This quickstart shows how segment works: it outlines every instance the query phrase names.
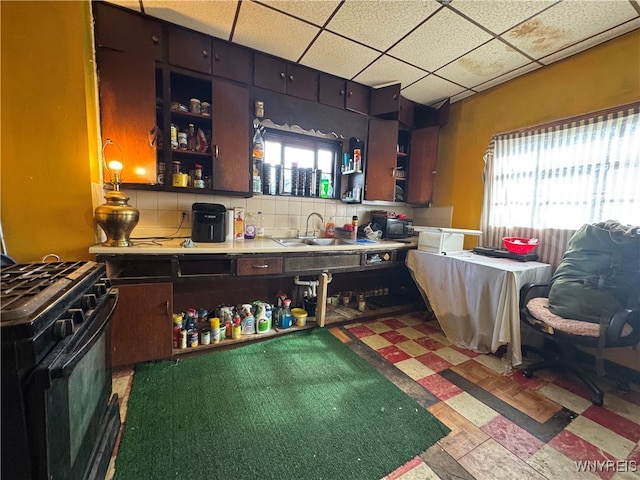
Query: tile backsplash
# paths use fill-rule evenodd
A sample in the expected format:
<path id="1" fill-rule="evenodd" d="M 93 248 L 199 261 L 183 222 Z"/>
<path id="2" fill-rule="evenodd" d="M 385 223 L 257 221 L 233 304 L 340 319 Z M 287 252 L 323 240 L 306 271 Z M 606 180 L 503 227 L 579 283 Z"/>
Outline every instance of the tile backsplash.
<path id="1" fill-rule="evenodd" d="M 260 195 L 249 198 L 234 197 L 220 195 L 134 190 L 124 189 L 124 193 L 130 197 L 129 203 L 140 211 L 140 219 L 131 236 L 133 238 L 162 237 L 166 236 L 187 237 L 191 236 L 191 216 L 193 203 L 211 203 L 222 204 L 228 209 L 236 207 L 244 207 L 246 212 L 263 212 L 265 230 L 266 236 L 295 236 L 298 230 L 304 231 L 307 218 L 311 212 L 316 212 L 323 216 L 325 222 L 332 216 L 337 227 L 350 223 L 353 215 L 358 215 L 361 224 L 370 222 L 370 211 L 383 209 L 406 215 L 411 219 L 415 212 L 429 209 L 413 208 L 403 205 L 376 205 L 348 204 L 340 201 L 315 198 Z M 324 226 L 315 215 L 309 222 L 309 229 L 323 230 Z M 184 211 L 187 215 L 183 222 L 182 215 Z"/>

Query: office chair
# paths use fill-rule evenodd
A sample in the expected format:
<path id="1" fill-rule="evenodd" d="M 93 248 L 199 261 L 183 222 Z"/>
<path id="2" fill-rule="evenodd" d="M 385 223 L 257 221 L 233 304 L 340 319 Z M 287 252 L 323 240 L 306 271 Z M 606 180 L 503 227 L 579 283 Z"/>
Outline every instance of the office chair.
<path id="1" fill-rule="evenodd" d="M 519 308 L 521 323 L 531 327 L 543 334 L 545 339 L 557 345 L 559 353 L 549 357 L 549 352 L 528 346 L 522 346 L 525 352 L 531 350 L 543 356 L 544 360 L 527 366 L 520 371 L 527 378 L 531 378 L 536 370 L 556 368 L 570 372 L 582 381 L 591 391 L 591 401 L 598 406 L 603 406 L 604 393 L 579 365 L 577 361 L 578 346 L 598 347 L 600 340 L 600 324 L 564 318 L 550 312 L 548 306 L 548 296 L 551 285 L 540 285 L 528 283 L 521 287 Z M 640 341 L 640 309 L 623 309 L 611 315 L 610 322 L 601 346 L 605 348 L 633 346 Z M 599 352 L 596 358 L 598 375 L 604 375 L 604 369 L 600 367 L 602 360 Z M 620 385 L 625 385 L 624 380 Z"/>

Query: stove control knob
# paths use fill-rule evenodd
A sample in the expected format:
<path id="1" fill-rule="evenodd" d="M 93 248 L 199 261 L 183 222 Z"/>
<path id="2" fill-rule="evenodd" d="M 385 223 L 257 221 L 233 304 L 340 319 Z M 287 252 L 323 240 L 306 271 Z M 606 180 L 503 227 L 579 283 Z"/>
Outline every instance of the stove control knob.
<path id="1" fill-rule="evenodd" d="M 86 317 L 84 309 L 80 308 L 72 308 L 67 311 L 67 314 L 70 318 L 74 324 L 78 324 L 84 322 L 86 318 Z"/>
<path id="2" fill-rule="evenodd" d="M 107 293 L 108 289 L 108 288 L 105 282 L 99 282 L 94 285 L 94 292 L 98 298 L 102 297 Z"/>
<path id="3" fill-rule="evenodd" d="M 97 298 L 95 294 L 84 294 L 82 297 L 81 301 L 82 309 L 85 311 L 94 309 L 97 305 Z"/>
<path id="4" fill-rule="evenodd" d="M 64 318 L 56 321 L 54 325 L 53 335 L 56 340 L 61 340 L 73 334 L 75 329 L 75 325 L 72 318 Z"/>

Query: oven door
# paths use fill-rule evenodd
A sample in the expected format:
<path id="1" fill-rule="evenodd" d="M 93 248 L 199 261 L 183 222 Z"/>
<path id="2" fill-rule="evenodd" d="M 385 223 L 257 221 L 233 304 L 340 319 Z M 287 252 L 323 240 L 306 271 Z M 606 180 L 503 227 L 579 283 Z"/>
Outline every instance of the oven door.
<path id="1" fill-rule="evenodd" d="M 33 477 L 40 479 L 69 479 L 104 478 L 120 424 L 117 395 L 112 396 L 111 371 L 111 318 L 117 302 L 117 290 L 112 290 L 106 299 L 99 304 L 71 337 L 64 338 L 37 368 L 27 394 L 27 413 Z"/>

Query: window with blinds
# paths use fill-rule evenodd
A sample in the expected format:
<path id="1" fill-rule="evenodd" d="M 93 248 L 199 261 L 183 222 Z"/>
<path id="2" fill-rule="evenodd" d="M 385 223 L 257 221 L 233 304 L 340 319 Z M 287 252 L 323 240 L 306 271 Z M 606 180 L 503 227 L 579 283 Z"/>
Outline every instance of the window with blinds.
<path id="1" fill-rule="evenodd" d="M 544 234 L 544 230 L 576 230 L 584 224 L 614 219 L 625 224 L 640 225 L 640 102 L 633 105 L 529 129 L 494 136 L 486 152 L 484 176 L 485 186 L 481 225 L 484 240 L 497 246 L 503 236 L 520 235 L 524 232 Z"/>

